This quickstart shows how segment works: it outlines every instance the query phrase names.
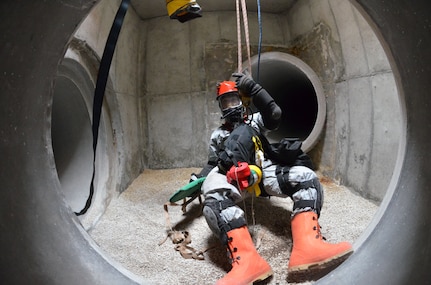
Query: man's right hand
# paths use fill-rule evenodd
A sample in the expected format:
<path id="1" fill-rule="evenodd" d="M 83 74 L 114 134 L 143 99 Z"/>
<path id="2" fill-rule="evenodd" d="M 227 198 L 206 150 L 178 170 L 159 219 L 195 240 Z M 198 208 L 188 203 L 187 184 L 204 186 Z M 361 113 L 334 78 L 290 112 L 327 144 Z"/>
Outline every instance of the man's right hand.
<path id="1" fill-rule="evenodd" d="M 190 178 L 189 183 L 190 183 L 197 180 L 202 177 L 204 176 L 198 174 L 192 173 Z"/>

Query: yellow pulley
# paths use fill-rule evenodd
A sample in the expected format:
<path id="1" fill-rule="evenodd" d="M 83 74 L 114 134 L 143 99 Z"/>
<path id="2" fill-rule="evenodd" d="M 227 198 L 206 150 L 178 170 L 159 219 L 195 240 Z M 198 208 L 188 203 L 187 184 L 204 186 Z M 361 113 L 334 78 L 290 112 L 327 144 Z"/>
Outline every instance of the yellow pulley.
<path id="1" fill-rule="evenodd" d="M 166 4 L 168 13 L 171 19 L 176 19 L 180 21 L 182 23 L 195 18 L 203 16 L 201 14 L 201 8 L 197 2 L 196 1 L 186 0 L 166 0 Z"/>
<path id="2" fill-rule="evenodd" d="M 247 188 L 246 189 L 247 191 L 251 193 L 255 193 L 256 197 L 260 196 L 261 194 L 261 190 L 259 186 L 260 183 L 262 178 L 262 172 L 260 168 L 258 166 L 254 165 L 249 165 L 249 167 L 251 171 L 251 175 L 255 176 L 254 177 L 254 183 Z"/>

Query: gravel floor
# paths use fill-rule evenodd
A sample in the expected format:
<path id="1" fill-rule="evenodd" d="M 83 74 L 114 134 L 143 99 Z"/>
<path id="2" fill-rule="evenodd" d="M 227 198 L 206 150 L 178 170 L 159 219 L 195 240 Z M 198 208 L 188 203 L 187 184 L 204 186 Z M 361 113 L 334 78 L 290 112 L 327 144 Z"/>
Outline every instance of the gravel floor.
<path id="1" fill-rule="evenodd" d="M 204 253 L 205 260 L 185 259 L 175 249 L 170 239 L 159 246 L 166 236 L 166 221 L 163 205 L 176 190 L 187 184 L 191 173 L 201 170 L 196 168 L 185 168 L 166 170 L 145 170 L 117 199 L 113 200 L 98 224 L 89 233 L 100 248 L 134 274 L 141 276 L 151 284 L 169 285 L 174 284 L 213 284 L 230 269 L 225 250 L 209 229 L 204 218 L 201 214 L 201 208 L 197 199 L 187 206 L 187 212 L 183 214 L 180 207 L 169 207 L 169 213 L 172 224 L 176 230 L 186 230 L 190 233 L 192 242 L 190 246 L 199 250 L 214 246 L 216 247 Z M 272 198 L 249 198 L 239 205 L 245 208 L 251 233 L 256 243 L 259 235 L 260 246 L 258 251 L 270 264 L 274 271 L 274 276 L 258 284 L 287 284 L 287 267 L 291 246 L 290 216 L 292 205 L 291 199 Z M 356 195 L 346 188 L 335 184 L 324 177 L 320 177 L 325 190 L 325 201 L 319 222 L 322 227 L 322 233 L 329 242 L 347 241 L 354 243 L 368 225 L 379 206 Z"/>

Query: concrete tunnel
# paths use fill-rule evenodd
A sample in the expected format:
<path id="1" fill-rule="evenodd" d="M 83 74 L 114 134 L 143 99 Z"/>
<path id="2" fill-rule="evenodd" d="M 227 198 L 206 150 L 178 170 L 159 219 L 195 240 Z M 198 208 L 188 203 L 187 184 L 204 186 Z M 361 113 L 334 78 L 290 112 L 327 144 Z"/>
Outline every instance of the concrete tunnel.
<path id="1" fill-rule="evenodd" d="M 88 159 L 91 155 L 90 116 L 92 90 L 103 46 L 119 1 L 86 1 L 52 2 L 16 1 L 1 4 L 2 56 L 1 137 L 1 216 L 2 236 L 1 279 L 10 284 L 82 284 L 146 284 L 145 280 L 133 275 L 101 252 L 84 230 L 93 226 L 113 197 L 123 190 L 144 168 L 185 167 L 199 164 L 205 159 L 206 139 L 218 120 L 217 109 L 211 102 L 215 81 L 227 78 L 235 68 L 235 31 L 229 31 L 228 26 L 234 26 L 233 12 L 227 2 L 219 1 L 220 5 L 205 3 L 209 10 L 202 18 L 185 24 L 174 23 L 165 16 L 164 6 L 144 9 L 145 2 L 132 2 L 117 50 L 108 85 L 99 141 L 97 190 L 94 201 L 89 213 L 81 219 L 72 214 L 85 201 L 86 189 L 83 185 L 89 172 Z M 263 8 L 264 40 L 261 68 L 261 83 L 275 94 L 284 87 L 273 87 L 286 81 L 267 69 L 275 69 L 303 79 L 297 81 L 315 96 L 306 104 L 314 107 L 307 133 L 289 134 L 283 127 L 277 135 L 292 135 L 304 138 L 306 148 L 325 174 L 354 188 L 363 196 L 381 201 L 379 212 L 356 245 L 356 251 L 347 261 L 316 284 L 421 284 L 431 279 L 428 268 L 431 264 L 428 205 L 431 199 L 427 185 L 430 175 L 427 165 L 430 157 L 427 147 L 431 130 L 428 123 L 430 55 L 428 51 L 431 43 L 429 17 L 430 5 L 426 0 L 407 4 L 402 1 L 351 1 L 354 7 L 339 11 L 347 1 L 281 1 Z M 164 121 L 170 122 L 169 131 L 180 131 L 176 153 L 169 153 L 164 146 L 169 143 L 157 130 Z M 360 43 L 371 63 L 380 62 L 381 67 L 367 65 L 365 75 L 359 71 L 364 60 L 354 60 L 359 46 L 353 46 L 355 30 L 361 32 Z M 190 152 L 188 137 L 196 132 L 198 144 L 191 161 L 183 162 L 184 154 Z M 198 29 L 200 19 L 218 25 L 218 30 Z M 380 53 L 380 48 L 385 51 L 391 70 L 385 69 L 385 60 L 371 55 Z M 375 100 L 370 94 L 376 94 L 383 85 L 386 89 L 380 93 L 396 95 Z M 176 129 L 175 118 L 193 123 L 182 129 Z M 382 47 L 377 46 L 365 31 L 374 31 Z M 400 130 L 391 133 L 393 125 L 377 123 L 399 121 Z M 364 135 L 368 126 L 372 126 L 373 136 Z M 257 41 L 251 36 L 254 56 Z M 339 22 L 326 18 L 331 12 Z M 251 26 L 252 35 L 256 36 L 257 26 Z M 334 59 L 344 58 L 341 66 Z M 144 45 L 146 50 L 133 51 Z M 257 68 L 255 55 L 252 68 Z M 150 15 L 138 11 L 154 11 Z M 339 36 L 332 34 L 335 26 Z M 352 26 L 339 24 L 355 22 Z M 359 11 L 344 14 L 340 11 Z M 357 91 L 364 96 L 353 96 Z M 384 116 L 387 112 L 397 117 Z M 285 117 L 285 126 L 291 121 Z M 275 95 L 281 101 L 283 95 Z"/>

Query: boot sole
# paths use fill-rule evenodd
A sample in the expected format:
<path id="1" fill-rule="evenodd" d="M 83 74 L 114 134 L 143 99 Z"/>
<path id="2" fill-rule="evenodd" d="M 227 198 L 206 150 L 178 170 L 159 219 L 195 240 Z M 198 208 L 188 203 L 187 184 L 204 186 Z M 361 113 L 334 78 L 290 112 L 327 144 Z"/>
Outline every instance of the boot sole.
<path id="1" fill-rule="evenodd" d="M 288 269 L 287 281 L 293 283 L 300 283 L 308 281 L 313 281 L 317 280 L 321 278 L 333 270 L 346 260 L 353 252 L 353 249 L 348 251 L 340 254 L 328 260 L 318 263 L 308 264 Z"/>
<path id="2" fill-rule="evenodd" d="M 268 272 L 266 272 L 256 278 L 250 283 L 247 285 L 251 285 L 256 282 L 262 281 L 273 275 L 273 271 L 272 269 Z"/>

